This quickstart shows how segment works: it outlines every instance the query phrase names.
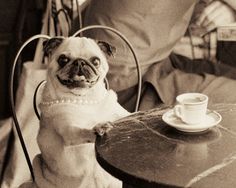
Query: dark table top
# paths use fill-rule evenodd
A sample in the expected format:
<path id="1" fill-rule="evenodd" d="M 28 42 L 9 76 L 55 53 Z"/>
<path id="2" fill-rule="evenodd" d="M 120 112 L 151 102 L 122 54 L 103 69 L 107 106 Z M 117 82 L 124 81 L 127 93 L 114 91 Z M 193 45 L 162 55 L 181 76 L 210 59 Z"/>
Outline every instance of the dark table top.
<path id="1" fill-rule="evenodd" d="M 101 166 L 110 173 L 124 182 L 135 187 L 173 187 L 220 188 L 231 188 L 236 187 L 236 104 L 215 104 L 209 108 L 215 110 L 222 115 L 222 120 L 220 124 L 200 134 L 187 134 L 179 131 L 169 126 L 161 120 L 161 115 L 169 109 L 164 109 L 160 110 L 156 109 L 144 112 L 139 112 L 128 117 L 114 122 L 114 128 L 107 135 L 97 138 L 95 146 L 97 159 Z"/>

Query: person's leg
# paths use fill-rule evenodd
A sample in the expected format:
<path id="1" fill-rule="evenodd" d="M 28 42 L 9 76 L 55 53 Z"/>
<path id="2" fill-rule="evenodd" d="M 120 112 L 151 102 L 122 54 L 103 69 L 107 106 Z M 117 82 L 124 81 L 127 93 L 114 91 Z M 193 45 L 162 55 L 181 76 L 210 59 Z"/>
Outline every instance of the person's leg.
<path id="1" fill-rule="evenodd" d="M 151 109 L 157 107 L 159 107 L 162 103 L 154 87 L 150 83 L 146 82 L 142 84 L 142 88 L 140 101 L 139 106 L 139 110 L 146 110 Z M 117 92 L 118 96 L 118 102 L 126 109 L 130 112 L 133 112 L 136 104 L 137 96 L 137 86 L 135 86 L 119 92 Z"/>
<path id="2" fill-rule="evenodd" d="M 229 66 L 225 66 L 221 64 L 214 64 L 208 61 L 201 60 L 193 61 L 182 56 L 169 56 L 171 57 L 166 59 L 161 62 L 154 64 L 150 67 L 148 72 L 144 75 L 143 79 L 144 83 L 143 85 L 141 98 L 140 105 L 140 110 L 144 110 L 159 107 L 161 103 L 168 105 L 174 105 L 176 96 L 182 93 L 189 92 L 199 92 L 204 93 L 208 95 L 210 99 L 210 103 L 236 103 L 236 96 L 233 94 L 236 93 L 236 69 Z M 133 87 L 118 93 L 119 98 L 119 102 L 127 109 L 134 109 L 134 105 L 137 93 L 137 89 Z"/>
<path id="3" fill-rule="evenodd" d="M 164 104 L 171 105 L 175 103 L 175 97 L 179 94 L 186 92 L 199 92 L 207 94 L 210 98 L 210 102 L 215 103 L 236 103 L 236 97 L 233 95 L 236 91 L 236 69 L 229 66 L 225 66 L 221 64 L 212 64 L 211 62 L 201 61 L 200 60 L 192 62 L 192 61 L 186 58 L 180 58 L 171 56 L 169 60 L 168 59 L 158 64 L 154 64 L 150 69 L 144 78 L 144 79 L 152 84 L 156 90 L 161 99 Z"/>

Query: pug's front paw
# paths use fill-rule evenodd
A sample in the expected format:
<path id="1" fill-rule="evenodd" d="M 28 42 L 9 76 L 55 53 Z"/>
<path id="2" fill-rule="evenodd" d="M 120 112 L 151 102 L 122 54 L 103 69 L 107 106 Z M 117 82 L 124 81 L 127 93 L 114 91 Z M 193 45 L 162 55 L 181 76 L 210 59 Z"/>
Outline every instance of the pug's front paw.
<path id="1" fill-rule="evenodd" d="M 96 135 L 101 136 L 102 136 L 108 132 L 113 128 L 113 126 L 111 122 L 107 122 L 105 123 L 101 123 L 96 125 L 93 129 Z"/>

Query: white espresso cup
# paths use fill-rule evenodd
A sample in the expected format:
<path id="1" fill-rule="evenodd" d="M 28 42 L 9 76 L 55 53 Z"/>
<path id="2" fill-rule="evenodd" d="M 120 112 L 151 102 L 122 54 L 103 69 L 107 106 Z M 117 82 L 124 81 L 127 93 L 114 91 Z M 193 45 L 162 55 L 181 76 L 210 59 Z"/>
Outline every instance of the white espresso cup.
<path id="1" fill-rule="evenodd" d="M 201 93 L 183 93 L 185 94 L 178 95 L 176 98 L 176 100 L 178 104 L 174 107 L 174 111 L 175 115 L 181 119 L 181 120 L 187 124 L 191 124 L 191 125 L 200 123 L 204 121 L 206 116 L 208 101 L 208 96 Z"/>

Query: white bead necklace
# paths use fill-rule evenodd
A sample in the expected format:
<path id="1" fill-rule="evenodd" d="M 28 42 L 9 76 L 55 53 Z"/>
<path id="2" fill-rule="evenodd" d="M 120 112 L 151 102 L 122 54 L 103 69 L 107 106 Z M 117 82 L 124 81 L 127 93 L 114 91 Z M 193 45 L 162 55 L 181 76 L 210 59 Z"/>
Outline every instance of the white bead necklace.
<path id="1" fill-rule="evenodd" d="M 57 104 L 64 104 L 62 103 L 66 104 L 70 103 L 71 104 L 88 105 L 92 105 L 100 103 L 105 97 L 106 95 L 105 93 L 104 96 L 99 100 L 90 100 L 85 98 L 75 99 L 71 99 L 65 98 L 49 101 L 43 101 L 42 100 L 41 105 L 50 106 Z"/>

